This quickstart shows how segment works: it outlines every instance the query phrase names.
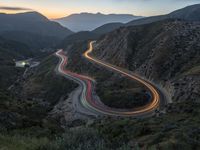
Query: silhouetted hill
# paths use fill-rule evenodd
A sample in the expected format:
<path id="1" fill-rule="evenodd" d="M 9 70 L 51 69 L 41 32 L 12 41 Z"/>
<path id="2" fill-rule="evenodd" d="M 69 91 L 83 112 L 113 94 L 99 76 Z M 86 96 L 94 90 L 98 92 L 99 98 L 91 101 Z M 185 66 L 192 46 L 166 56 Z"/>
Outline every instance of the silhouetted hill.
<path id="1" fill-rule="evenodd" d="M 54 20 L 60 23 L 64 26 L 72 30 L 73 31 L 77 31 L 75 32 L 82 31 L 89 31 L 94 30 L 94 29 L 103 25 L 109 23 L 117 22 L 126 23 L 129 21 L 140 18 L 142 17 L 138 16 L 137 16 L 125 14 L 109 14 L 107 15 L 99 13 L 95 14 L 87 13 L 83 13 L 79 14 L 73 14 L 69 16 L 62 18 Z"/>
<path id="2" fill-rule="evenodd" d="M 112 31 L 124 25 L 123 23 L 110 23 L 103 25 L 99 27 L 92 31 L 94 33 L 100 34 L 104 34 Z"/>
<path id="3" fill-rule="evenodd" d="M 4 32 L 5 31 L 22 31 L 29 32 L 45 36 L 52 36 L 61 37 L 61 38 L 69 35 L 73 33 L 72 32 L 66 28 L 62 27 L 62 26 L 55 22 L 49 21 L 47 18 L 40 14 L 36 12 L 26 12 L 28 13 L 10 14 L 0 14 L 0 23 L 1 21 L 0 28 L 0 33 Z"/>
<path id="4" fill-rule="evenodd" d="M 46 17 L 36 12 L 25 12 L 27 13 L 9 14 L 0 14 L 0 35 L 8 39 L 19 41 L 19 42 L 24 43 L 30 47 L 30 48 L 39 49 L 46 47 L 48 48 L 54 46 L 64 38 L 73 33 L 70 30 L 53 21 L 49 21 Z"/>
<path id="5" fill-rule="evenodd" d="M 48 19 L 44 16 L 37 12 L 28 12 L 24 13 L 10 14 L 3 13 L 0 13 L 0 17 L 1 21 L 6 22 L 13 23 L 15 24 L 17 22 L 31 22 L 44 21 L 48 21 Z"/>
<path id="6" fill-rule="evenodd" d="M 105 34 L 114 30 L 122 26 L 124 24 L 122 23 L 108 23 L 110 24 L 106 24 L 92 31 L 82 31 L 78 32 L 66 37 L 59 45 L 58 47 L 60 47 L 64 48 L 69 44 L 71 44 L 75 42 L 86 41 L 91 40 L 95 40 L 99 38 L 102 34 Z"/>
<path id="7" fill-rule="evenodd" d="M 173 12 L 168 15 L 170 18 L 176 18 L 185 20 L 190 21 L 200 21 L 200 4 L 198 4 L 194 5 L 188 6 L 182 9 L 177 10 Z"/>
<path id="8" fill-rule="evenodd" d="M 89 31 L 80 31 L 82 32 L 78 32 L 67 37 L 60 43 L 58 47 L 60 47 L 64 48 L 68 46 L 68 45 L 73 43 L 85 41 L 85 42 L 89 40 L 93 40 L 97 39 L 100 35 Z"/>
<path id="9" fill-rule="evenodd" d="M 138 25 L 146 24 L 162 20 L 167 19 L 171 19 L 169 18 L 176 19 L 180 19 L 188 21 L 200 21 L 200 4 L 196 4 L 196 5 L 187 6 L 187 7 L 177 10 L 169 14 L 157 16 L 148 17 L 136 20 L 134 20 L 126 24 L 127 26 Z"/>

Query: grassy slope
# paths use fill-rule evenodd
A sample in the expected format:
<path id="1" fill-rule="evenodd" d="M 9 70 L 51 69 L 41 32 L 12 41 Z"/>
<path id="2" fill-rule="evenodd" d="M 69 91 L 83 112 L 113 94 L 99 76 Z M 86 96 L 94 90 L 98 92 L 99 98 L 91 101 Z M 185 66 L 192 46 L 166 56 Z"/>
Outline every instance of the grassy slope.
<path id="1" fill-rule="evenodd" d="M 200 105 L 197 103 L 178 103 L 171 105 L 168 109 L 168 114 L 164 115 L 160 117 L 155 117 L 144 119 L 118 118 L 108 118 L 102 119 L 93 123 L 88 126 L 82 125 L 78 128 L 67 129 L 64 134 L 59 134 L 56 139 L 54 138 L 50 138 L 43 133 L 41 129 L 42 136 L 38 134 L 38 129 L 27 130 L 19 132 L 16 131 L 11 134 L 0 134 L 0 138 L 1 140 L 0 145 L 6 149 L 12 150 L 31 149 L 42 149 L 63 150 L 67 149 L 74 150 L 78 149 L 85 150 L 90 150 L 94 149 L 99 150 L 111 150 L 122 149 L 127 150 L 132 149 L 136 149 L 140 150 L 145 149 L 175 150 L 179 149 L 186 150 L 197 150 L 200 145 L 199 140 L 199 134 L 200 130 L 199 125 L 200 119 L 199 121 L 200 110 L 199 112 Z M 33 130 L 35 131 L 33 134 Z"/>
<path id="2" fill-rule="evenodd" d="M 168 114 L 161 117 L 156 118 L 154 117 L 146 119 L 140 119 L 136 120 L 132 119 L 122 119 L 116 120 L 110 119 L 98 125 L 100 132 L 105 136 L 108 141 L 108 144 L 113 146 L 120 145 L 124 142 L 128 142 L 130 146 L 136 146 L 142 149 L 162 149 L 160 150 L 169 149 L 183 149 L 187 150 L 194 149 L 198 149 L 199 144 L 199 130 L 200 132 L 199 123 L 200 119 L 198 118 L 200 111 L 199 112 L 200 105 L 197 103 L 179 103 L 171 105 L 168 109 Z"/>

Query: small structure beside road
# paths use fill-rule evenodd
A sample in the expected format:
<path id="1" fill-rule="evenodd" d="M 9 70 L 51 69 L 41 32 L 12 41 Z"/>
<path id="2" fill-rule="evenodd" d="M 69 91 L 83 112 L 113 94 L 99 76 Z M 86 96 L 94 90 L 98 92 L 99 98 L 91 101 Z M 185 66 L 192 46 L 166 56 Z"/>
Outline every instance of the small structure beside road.
<path id="1" fill-rule="evenodd" d="M 21 67 L 22 68 L 31 66 L 29 65 L 31 64 L 27 61 L 16 61 L 15 64 L 16 67 Z"/>
<path id="2" fill-rule="evenodd" d="M 41 63 L 37 61 L 33 61 L 33 59 L 29 59 L 25 60 L 15 61 L 15 66 L 18 67 L 25 68 L 26 67 L 30 67 L 30 68 L 38 66 L 38 65 Z"/>

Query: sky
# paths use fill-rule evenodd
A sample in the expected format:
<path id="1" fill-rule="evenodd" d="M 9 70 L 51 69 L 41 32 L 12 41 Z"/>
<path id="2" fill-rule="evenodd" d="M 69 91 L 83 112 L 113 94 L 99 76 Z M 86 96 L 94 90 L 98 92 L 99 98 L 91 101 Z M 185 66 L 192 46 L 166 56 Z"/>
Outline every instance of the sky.
<path id="1" fill-rule="evenodd" d="M 95 13 L 99 12 L 107 14 L 113 13 L 122 14 L 130 14 L 142 16 L 151 16 L 155 15 L 166 14 L 177 9 L 182 8 L 189 5 L 200 3 L 200 0 L 0 0 L 0 12 L 7 13 L 16 13 L 28 11 L 37 11 L 41 13 L 47 17 L 51 19 L 58 18 L 70 15 L 71 14 L 84 12 Z"/>

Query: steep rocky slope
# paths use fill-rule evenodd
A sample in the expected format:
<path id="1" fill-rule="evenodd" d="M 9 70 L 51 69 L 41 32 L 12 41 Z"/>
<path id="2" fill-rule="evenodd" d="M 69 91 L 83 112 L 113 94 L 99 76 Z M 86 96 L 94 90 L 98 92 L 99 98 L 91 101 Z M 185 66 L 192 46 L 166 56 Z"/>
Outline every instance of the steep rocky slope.
<path id="1" fill-rule="evenodd" d="M 96 43 L 95 48 L 93 55 L 98 58 L 112 63 L 121 67 L 125 67 L 140 74 L 145 77 L 154 81 L 160 84 L 167 89 L 171 96 L 174 101 L 191 100 L 196 100 L 199 96 L 199 82 L 200 46 L 200 25 L 198 22 L 194 23 L 190 23 L 182 21 L 172 20 L 163 21 L 141 26 L 121 28 L 107 35 Z"/>

